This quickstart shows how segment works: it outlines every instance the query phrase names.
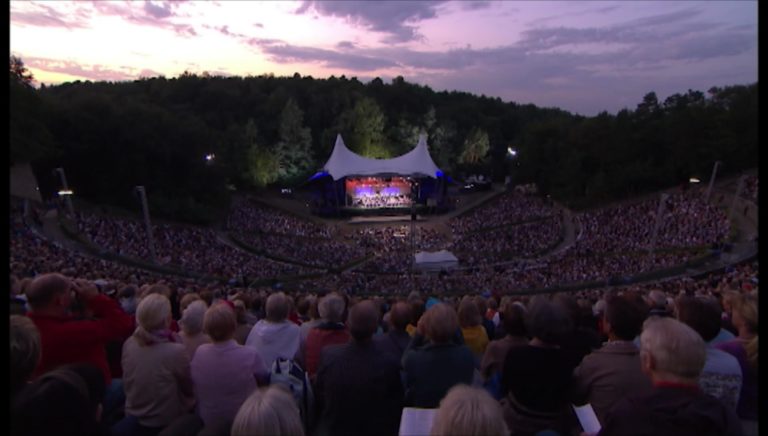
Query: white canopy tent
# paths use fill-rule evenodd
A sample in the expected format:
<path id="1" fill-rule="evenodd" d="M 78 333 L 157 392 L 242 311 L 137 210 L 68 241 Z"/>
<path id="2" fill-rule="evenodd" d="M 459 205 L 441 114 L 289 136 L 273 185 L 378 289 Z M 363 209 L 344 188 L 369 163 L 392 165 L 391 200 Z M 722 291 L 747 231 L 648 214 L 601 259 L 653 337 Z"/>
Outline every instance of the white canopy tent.
<path id="1" fill-rule="evenodd" d="M 338 134 L 334 148 L 329 159 L 323 167 L 323 171 L 327 172 L 335 181 L 348 176 L 401 175 L 406 176 L 416 176 L 437 178 L 437 174 L 440 170 L 432 159 L 427 148 L 426 135 L 420 135 L 418 144 L 409 152 L 391 159 L 375 159 L 363 157 L 347 148 L 340 134 Z"/>
<path id="2" fill-rule="evenodd" d="M 453 269 L 458 267 L 458 259 L 454 254 L 446 250 L 439 250 L 441 251 L 431 252 L 421 251 L 416 253 L 414 257 L 414 264 L 415 268 L 424 271 L 435 271 Z"/>

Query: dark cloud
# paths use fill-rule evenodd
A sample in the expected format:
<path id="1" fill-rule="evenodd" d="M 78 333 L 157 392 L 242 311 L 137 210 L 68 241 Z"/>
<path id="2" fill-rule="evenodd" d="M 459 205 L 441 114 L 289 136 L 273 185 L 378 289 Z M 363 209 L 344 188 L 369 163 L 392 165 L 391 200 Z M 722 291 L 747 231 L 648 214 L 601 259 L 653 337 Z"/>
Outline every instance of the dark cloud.
<path id="1" fill-rule="evenodd" d="M 419 21 L 437 17 L 437 7 L 445 1 L 420 1 L 406 2 L 384 1 L 318 1 L 306 0 L 295 13 L 302 14 L 312 9 L 321 15 L 337 17 L 346 19 L 355 24 L 359 24 L 371 30 L 387 34 L 385 41 L 392 43 L 406 42 L 421 38 L 414 24 Z"/>
<path id="2" fill-rule="evenodd" d="M 464 1 L 460 2 L 462 10 L 467 11 L 474 11 L 479 10 L 486 9 L 491 7 L 492 3 L 491 1 L 483 1 L 477 0 L 479 1 Z"/>
<path id="3" fill-rule="evenodd" d="M 342 50 L 348 49 L 352 49 L 356 48 L 355 44 L 349 41 L 342 41 L 338 43 L 337 42 L 336 47 L 339 49 L 344 49 Z"/>
<path id="4" fill-rule="evenodd" d="M 165 4 L 161 6 L 155 5 L 150 0 L 146 0 L 144 4 L 144 11 L 150 16 L 156 19 L 162 19 L 170 17 L 172 14 L 169 4 Z"/>
<path id="5" fill-rule="evenodd" d="M 310 47 L 298 46 L 291 45 L 275 40 L 252 38 L 249 43 L 258 47 L 264 53 L 270 56 L 273 61 L 280 63 L 300 62 L 321 64 L 327 67 L 345 69 L 355 71 L 365 71 L 388 68 L 399 67 L 397 63 L 385 58 L 348 53 Z"/>

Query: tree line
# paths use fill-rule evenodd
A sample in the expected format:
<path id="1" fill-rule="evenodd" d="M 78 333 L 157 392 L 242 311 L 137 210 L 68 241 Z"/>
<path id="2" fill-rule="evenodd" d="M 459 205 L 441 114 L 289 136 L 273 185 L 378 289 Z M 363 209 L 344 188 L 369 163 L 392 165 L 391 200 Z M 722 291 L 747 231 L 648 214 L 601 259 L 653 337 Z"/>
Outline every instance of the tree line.
<path id="1" fill-rule="evenodd" d="M 430 152 L 439 167 L 455 178 L 480 172 L 502 182 L 508 174 L 515 183 L 536 183 L 542 192 L 568 204 L 592 205 L 680 183 L 693 175 L 705 179 L 715 160 L 722 160 L 720 174 L 734 173 L 753 166 L 757 150 L 757 84 L 732 86 L 672 95 L 662 102 L 650 91 L 635 108 L 585 118 L 557 108 L 541 108 L 458 91 L 438 92 L 398 77 L 387 83 L 378 78 L 366 83 L 344 76 L 321 79 L 295 74 L 291 77 L 260 76 L 226 77 L 185 73 L 176 78 L 155 77 L 123 82 L 76 82 L 33 88 L 33 78 L 19 58 L 10 57 L 10 98 L 11 162 L 31 162 L 45 196 L 59 188 L 51 169 L 62 166 L 77 194 L 95 202 L 137 208 L 132 188 L 138 184 L 146 186 L 153 214 L 190 222 L 213 222 L 225 213 L 232 190 L 258 189 L 274 185 L 299 187 L 326 162 L 339 132 L 351 150 L 372 158 L 388 158 L 407 152 L 417 143 L 419 133 L 427 133 Z M 508 155 L 508 147 L 517 150 L 517 156 Z"/>

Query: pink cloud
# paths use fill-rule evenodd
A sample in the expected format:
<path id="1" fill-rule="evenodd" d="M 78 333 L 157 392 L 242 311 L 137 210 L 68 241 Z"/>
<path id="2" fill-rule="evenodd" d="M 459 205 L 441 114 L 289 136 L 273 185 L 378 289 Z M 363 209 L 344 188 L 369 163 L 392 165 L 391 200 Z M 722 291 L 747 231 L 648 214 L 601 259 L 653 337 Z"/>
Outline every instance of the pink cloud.
<path id="1" fill-rule="evenodd" d="M 91 14 L 86 9 L 78 8 L 73 11 L 64 14 L 49 6 L 43 4 L 33 3 L 26 4 L 32 10 L 20 11 L 11 9 L 11 21 L 15 24 L 42 27 L 62 27 L 70 29 L 75 28 L 84 28 L 88 27 L 88 20 Z"/>
<path id="2" fill-rule="evenodd" d="M 117 69 L 97 64 L 87 65 L 73 61 L 54 59 L 32 57 L 28 57 L 23 60 L 28 67 L 48 72 L 65 74 L 91 81 L 127 81 L 134 80 L 138 77 L 147 75 L 156 76 L 161 75 L 161 73 L 145 69 L 137 73 L 135 69 L 127 67 Z"/>

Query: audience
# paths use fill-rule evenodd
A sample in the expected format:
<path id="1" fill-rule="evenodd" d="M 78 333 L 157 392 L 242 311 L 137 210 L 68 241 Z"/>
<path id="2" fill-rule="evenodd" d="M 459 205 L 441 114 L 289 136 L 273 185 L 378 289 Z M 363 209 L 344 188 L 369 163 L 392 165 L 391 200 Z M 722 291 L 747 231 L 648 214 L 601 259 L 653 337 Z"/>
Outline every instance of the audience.
<path id="1" fill-rule="evenodd" d="M 277 358 L 293 359 L 299 348 L 299 327 L 287 319 L 290 308 L 290 302 L 284 292 L 270 294 L 266 302 L 266 318 L 257 322 L 251 330 L 244 345 L 255 348 L 267 369 L 271 369 L 274 362 Z"/>
<path id="2" fill-rule="evenodd" d="M 235 417 L 231 430 L 230 436 L 304 436 L 305 432 L 303 428 L 299 410 L 291 394 L 280 385 L 271 385 L 268 387 L 257 389 L 248 397 L 239 409 Z"/>
<path id="3" fill-rule="evenodd" d="M 579 405 L 590 403 L 599 421 L 604 423 L 607 412 L 622 398 L 631 395 L 649 393 L 652 384 L 642 372 L 639 351 L 632 340 L 640 333 L 645 316 L 640 306 L 619 295 L 607 298 L 602 324 L 604 332 L 609 340 L 599 349 L 586 356 L 573 373 L 573 403 Z"/>
<path id="4" fill-rule="evenodd" d="M 500 405 L 484 390 L 463 385 L 457 385 L 450 389 L 446 395 L 441 401 L 434 418 L 430 435 L 435 436 L 508 436 L 510 433 L 505 422 Z"/>
<path id="5" fill-rule="evenodd" d="M 645 323 L 641 336 L 640 358 L 643 372 L 649 377 L 654 386 L 650 393 L 635 395 L 623 398 L 608 412 L 599 435 L 653 434 L 696 435 L 742 435 L 739 421 L 734 411 L 715 398 L 704 393 L 699 389 L 698 380 L 706 360 L 706 345 L 701 337 L 690 327 L 672 318 L 648 318 Z"/>
<path id="6" fill-rule="evenodd" d="M 411 308 L 409 304 L 403 301 L 398 301 L 393 305 L 389 311 L 388 328 L 387 332 L 374 338 L 383 351 L 394 356 L 399 364 L 401 362 L 402 356 L 405 350 L 411 342 L 411 338 L 406 329 L 412 317 Z"/>
<path id="7" fill-rule="evenodd" d="M 133 335 L 125 341 L 123 348 L 122 362 L 126 400 L 125 405 L 125 418 L 111 428 L 114 435 L 155 435 L 179 418 L 190 412 L 195 403 L 195 399 L 190 371 L 189 354 L 177 335 L 170 330 L 171 312 L 170 301 L 162 294 L 150 294 L 143 298 L 137 307 L 136 318 L 138 325 Z"/>
<path id="8" fill-rule="evenodd" d="M 28 317 L 20 315 L 11 315 L 9 325 L 10 375 L 10 397 L 13 398 L 27 383 L 31 378 L 33 372 L 40 361 L 41 352 L 40 335 L 36 326 Z"/>
<path id="9" fill-rule="evenodd" d="M 205 426 L 206 435 L 227 435 L 239 408 L 257 387 L 257 382 L 263 386 L 268 382 L 269 373 L 256 349 L 237 344 L 233 338 L 236 327 L 235 312 L 225 303 L 215 303 L 205 314 L 204 329 L 213 342 L 201 345 L 191 361 L 191 375 L 198 401 L 197 411 Z"/>
<path id="10" fill-rule="evenodd" d="M 502 313 L 502 326 L 506 335 L 503 338 L 491 341 L 488 345 L 482 359 L 480 367 L 481 373 L 486 381 L 498 385 L 494 390 L 499 390 L 500 386 L 500 377 L 506 356 L 511 348 L 520 346 L 524 346 L 528 344 L 529 340 L 525 326 L 526 307 L 519 302 L 509 302 L 503 306 Z M 501 395 L 498 391 L 496 395 Z"/>
<path id="11" fill-rule="evenodd" d="M 303 353 L 299 353 L 300 358 L 303 354 L 303 360 L 307 372 L 312 380 L 315 376 L 320 360 L 321 352 L 325 347 L 336 344 L 344 344 L 349 342 L 351 336 L 349 331 L 344 323 L 345 303 L 344 299 L 336 293 L 330 293 L 321 299 L 318 305 L 319 314 L 323 322 L 316 327 L 310 330 L 304 345 Z"/>
<path id="12" fill-rule="evenodd" d="M 382 352 L 372 338 L 378 327 L 379 317 L 379 310 L 372 301 L 366 300 L 353 305 L 349 313 L 349 329 L 352 339 L 348 344 L 327 346 L 322 350 L 316 383 L 316 393 L 318 406 L 321 411 L 318 427 L 318 434 L 341 435 L 390 435 L 397 434 L 403 399 L 403 389 L 400 378 L 399 363 L 394 356 Z"/>
<path id="13" fill-rule="evenodd" d="M 481 324 L 482 316 L 473 297 L 465 296 L 461 301 L 458 311 L 458 318 L 461 331 L 465 345 L 472 351 L 476 358 L 479 366 L 479 362 L 483 355 L 488 344 L 489 340 L 486 330 Z"/>
<path id="14" fill-rule="evenodd" d="M 179 323 L 181 331 L 178 333 L 186 349 L 190 360 L 193 358 L 197 349 L 200 345 L 212 342 L 210 336 L 204 333 L 203 328 L 203 323 L 205 314 L 208 307 L 204 301 L 200 300 L 195 300 L 184 309 Z"/>
<path id="15" fill-rule="evenodd" d="M 699 378 L 699 384 L 702 391 L 720 400 L 726 405 L 736 410 L 740 394 L 742 382 L 742 371 L 738 361 L 734 356 L 713 346 L 712 342 L 720 328 L 720 318 L 716 303 L 702 297 L 681 297 L 677 302 L 676 307 L 677 319 L 694 329 L 702 338 L 707 345 L 705 365 Z"/>
<path id="16" fill-rule="evenodd" d="M 402 365 L 405 372 L 405 404 L 414 407 L 435 408 L 451 387 L 461 383 L 471 385 L 473 381 L 475 366 L 475 359 L 471 350 L 465 345 L 456 340 L 459 330 L 458 318 L 454 309 L 446 303 L 437 303 L 430 307 L 419 320 L 414 337 L 402 356 Z"/>

